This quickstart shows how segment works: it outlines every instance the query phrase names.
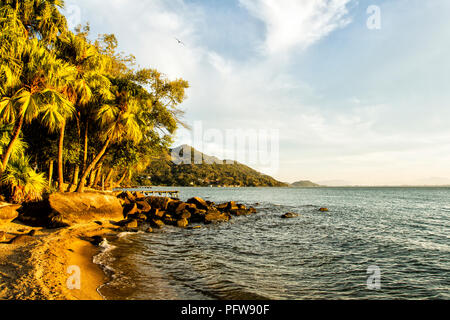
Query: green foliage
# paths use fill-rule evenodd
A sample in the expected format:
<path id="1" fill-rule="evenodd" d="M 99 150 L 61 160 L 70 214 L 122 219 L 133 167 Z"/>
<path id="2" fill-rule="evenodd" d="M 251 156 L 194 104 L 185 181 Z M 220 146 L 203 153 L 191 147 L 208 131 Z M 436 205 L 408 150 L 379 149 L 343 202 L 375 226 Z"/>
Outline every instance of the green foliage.
<path id="1" fill-rule="evenodd" d="M 9 193 L 8 195 L 11 202 L 16 203 L 21 203 L 27 201 L 33 201 L 40 200 L 46 187 L 46 180 L 43 173 L 36 173 L 29 164 L 29 158 L 22 156 L 22 157 L 11 159 L 1 178 L 1 183 L 9 189 Z"/>

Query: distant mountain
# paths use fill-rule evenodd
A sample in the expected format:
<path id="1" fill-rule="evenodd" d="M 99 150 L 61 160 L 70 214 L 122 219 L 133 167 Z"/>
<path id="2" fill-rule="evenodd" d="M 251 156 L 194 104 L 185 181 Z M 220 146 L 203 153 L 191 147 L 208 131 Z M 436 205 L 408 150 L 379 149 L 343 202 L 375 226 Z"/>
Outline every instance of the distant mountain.
<path id="1" fill-rule="evenodd" d="M 251 187 L 255 186 L 268 187 L 285 187 L 287 184 L 280 182 L 269 176 L 261 173 L 245 165 L 235 162 L 221 160 L 215 157 L 204 154 L 190 146 L 185 145 L 169 150 L 170 154 L 153 161 L 138 182 L 143 185 L 186 186 L 247 186 Z"/>
<path id="2" fill-rule="evenodd" d="M 430 178 L 417 180 L 413 182 L 413 185 L 420 186 L 445 186 L 450 185 L 450 179 L 446 178 L 438 177 L 432 177 Z"/>
<path id="3" fill-rule="evenodd" d="M 300 187 L 309 188 L 316 187 L 320 187 L 320 185 L 312 182 L 310 181 L 299 181 L 291 184 L 290 186 L 295 187 Z"/>

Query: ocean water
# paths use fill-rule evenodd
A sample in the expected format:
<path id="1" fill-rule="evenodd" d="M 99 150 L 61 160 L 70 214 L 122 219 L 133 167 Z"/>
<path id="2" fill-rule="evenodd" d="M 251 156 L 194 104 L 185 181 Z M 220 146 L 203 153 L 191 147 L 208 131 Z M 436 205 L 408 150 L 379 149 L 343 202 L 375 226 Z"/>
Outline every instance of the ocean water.
<path id="1" fill-rule="evenodd" d="M 151 234 L 123 234 L 108 239 L 109 245 L 95 260 L 103 265 L 110 276 L 110 281 L 98 290 L 107 299 L 250 299 L 450 299 L 450 188 L 330 188 L 308 189 L 274 188 L 173 188 L 180 191 L 180 199 L 185 200 L 196 195 L 217 203 L 233 200 L 257 208 L 257 215 L 235 218 L 229 223 L 206 226 L 200 229 L 189 230 L 167 227 L 164 231 Z M 369 266 L 376 266 L 380 270 L 379 289 L 368 289 Z M 280 219 L 285 212 L 295 212 L 301 215 L 294 219 Z M 326 213 L 318 212 L 319 207 L 326 207 L 331 210 Z"/>

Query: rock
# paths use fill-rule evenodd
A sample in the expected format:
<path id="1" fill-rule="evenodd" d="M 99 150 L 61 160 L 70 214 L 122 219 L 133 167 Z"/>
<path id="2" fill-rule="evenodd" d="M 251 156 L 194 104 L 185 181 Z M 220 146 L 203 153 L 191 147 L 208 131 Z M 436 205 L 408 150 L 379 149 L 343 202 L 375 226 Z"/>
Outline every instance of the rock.
<path id="1" fill-rule="evenodd" d="M 18 235 L 8 242 L 10 244 L 14 245 L 18 245 L 27 244 L 32 242 L 35 241 L 35 238 L 31 236 L 27 235 Z"/>
<path id="2" fill-rule="evenodd" d="M 135 219 L 127 219 L 125 220 L 119 221 L 119 222 L 115 224 L 117 225 L 124 228 L 137 228 L 138 226 L 138 221 Z"/>
<path id="3" fill-rule="evenodd" d="M 154 220 L 151 220 L 151 225 L 156 228 L 161 229 L 165 226 L 164 222 L 160 220 L 156 219 L 152 219 Z"/>
<path id="4" fill-rule="evenodd" d="M 135 192 L 132 194 L 136 197 L 135 198 L 141 199 L 145 199 L 147 197 L 141 192 Z"/>
<path id="5" fill-rule="evenodd" d="M 230 216 L 228 214 L 213 210 L 209 210 L 205 216 L 205 222 L 206 224 L 220 222 L 226 222 L 230 220 Z"/>
<path id="6" fill-rule="evenodd" d="M 216 204 L 215 208 L 221 211 L 224 210 L 226 210 L 228 206 L 228 203 L 225 203 L 217 205 Z"/>
<path id="7" fill-rule="evenodd" d="M 35 230 L 31 230 L 31 231 L 26 234 L 30 236 L 35 236 L 36 232 Z"/>
<path id="8" fill-rule="evenodd" d="M 164 223 L 167 225 L 175 225 L 177 221 L 176 219 L 172 217 L 167 217 L 167 215 L 164 219 Z"/>
<path id="9" fill-rule="evenodd" d="M 208 205 L 206 201 L 198 197 L 195 197 L 188 200 L 187 203 L 195 204 L 195 206 L 199 209 L 204 209 L 204 210 L 208 209 Z"/>
<path id="10" fill-rule="evenodd" d="M 127 217 L 136 214 L 138 212 L 138 208 L 136 203 L 132 203 L 132 204 L 125 205 L 125 207 L 123 209 L 123 213 L 124 217 Z"/>
<path id="11" fill-rule="evenodd" d="M 128 191 L 124 191 L 126 192 L 122 192 L 119 196 L 118 194 L 117 198 L 126 199 L 130 202 L 134 202 L 136 201 L 136 197 L 130 192 Z"/>
<path id="12" fill-rule="evenodd" d="M 162 218 L 164 215 L 165 213 L 166 212 L 159 209 L 152 209 L 151 211 L 151 215 L 155 217 Z"/>
<path id="13" fill-rule="evenodd" d="M 185 228 L 187 227 L 189 223 L 187 219 L 181 219 L 177 221 L 177 226 L 180 228 Z"/>
<path id="14" fill-rule="evenodd" d="M 136 203 L 137 207 L 141 212 L 145 213 L 150 212 L 151 208 L 152 209 L 150 204 L 146 201 L 137 201 Z"/>
<path id="15" fill-rule="evenodd" d="M 96 222 L 96 224 L 101 226 L 104 224 L 100 221 L 94 221 L 95 224 Z"/>
<path id="16" fill-rule="evenodd" d="M 153 209 L 159 209 L 165 211 L 166 211 L 170 203 L 174 201 L 173 199 L 165 197 L 149 197 L 148 196 L 147 201 Z"/>
<path id="17" fill-rule="evenodd" d="M 179 200 L 175 200 L 170 202 L 169 202 L 167 206 L 167 208 L 166 210 L 171 213 L 175 213 L 179 205 L 180 206 L 183 202 Z"/>
<path id="18" fill-rule="evenodd" d="M 290 212 L 291 213 L 287 213 L 282 216 L 281 217 L 285 219 L 295 218 L 299 216 L 298 214 Z"/>
<path id="19" fill-rule="evenodd" d="M 11 222 L 12 221 L 18 217 L 19 213 L 17 210 L 21 207 L 21 205 L 17 205 L 5 204 L 0 206 L 0 225 Z"/>
<path id="20" fill-rule="evenodd" d="M 148 233 L 153 233 L 153 229 L 150 227 L 146 229 L 145 232 Z"/>
<path id="21" fill-rule="evenodd" d="M 190 221 L 193 222 L 203 222 L 205 221 L 205 217 L 207 213 L 207 211 L 206 210 L 196 209 L 191 215 Z"/>
<path id="22" fill-rule="evenodd" d="M 86 239 L 88 241 L 95 246 L 99 246 L 104 240 L 103 237 L 99 236 L 92 236 L 94 237 L 90 237 Z"/>
<path id="23" fill-rule="evenodd" d="M 227 210 L 229 211 L 234 210 L 238 210 L 239 208 L 234 201 L 231 201 L 227 203 L 226 211 Z"/>
<path id="24" fill-rule="evenodd" d="M 53 228 L 63 227 L 68 225 L 96 220 L 101 220 L 106 218 L 111 219 L 118 219 L 123 218 L 123 209 L 118 198 L 113 196 L 97 193 L 53 193 L 44 200 L 37 202 L 24 204 L 19 210 L 19 215 L 18 219 L 22 222 L 31 226 Z"/>
<path id="25" fill-rule="evenodd" d="M 248 210 L 250 214 L 256 214 L 257 212 L 257 211 L 254 207 L 250 207 Z"/>
<path id="26" fill-rule="evenodd" d="M 246 210 L 247 209 L 245 205 L 241 204 L 239 204 L 236 206 L 240 209 L 238 210 Z"/>
<path id="27" fill-rule="evenodd" d="M 181 218 L 184 219 L 190 219 L 192 215 L 188 210 L 184 210 L 181 215 Z"/>
<path id="28" fill-rule="evenodd" d="M 327 212 L 330 210 L 327 208 L 320 208 L 319 211 L 322 212 Z"/>
<path id="29" fill-rule="evenodd" d="M 252 213 L 248 210 L 244 209 L 236 209 L 228 211 L 233 215 L 238 216 L 250 215 Z"/>
<path id="30" fill-rule="evenodd" d="M 0 231 L 0 242 L 5 242 L 7 240 L 6 235 L 6 233 L 2 231 Z"/>
<path id="31" fill-rule="evenodd" d="M 203 228 L 199 225 L 196 226 L 188 227 L 189 230 L 199 229 Z"/>
<path id="32" fill-rule="evenodd" d="M 145 221 L 147 220 L 147 216 L 146 215 L 141 213 L 142 214 L 137 214 L 137 215 L 136 219 L 140 221 Z"/>
<path id="33" fill-rule="evenodd" d="M 128 222 L 124 225 L 127 228 L 137 228 L 138 226 L 138 221 L 134 219 Z"/>

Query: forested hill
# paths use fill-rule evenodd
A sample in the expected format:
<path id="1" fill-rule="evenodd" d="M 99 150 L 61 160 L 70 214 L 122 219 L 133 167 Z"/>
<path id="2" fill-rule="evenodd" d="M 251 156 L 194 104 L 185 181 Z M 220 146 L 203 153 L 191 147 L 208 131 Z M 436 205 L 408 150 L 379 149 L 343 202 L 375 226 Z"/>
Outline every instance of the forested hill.
<path id="1" fill-rule="evenodd" d="M 138 182 L 143 185 L 186 186 L 242 186 L 255 187 L 253 186 L 269 187 L 288 186 L 284 183 L 280 182 L 269 176 L 263 174 L 245 165 L 235 162 L 232 164 L 227 164 L 215 157 L 212 157 L 202 153 L 189 146 L 180 146 L 180 147 L 169 150 L 170 154 L 163 158 L 152 161 L 146 171 Z M 191 161 L 183 161 L 183 150 L 189 150 L 190 147 L 191 153 Z M 172 153 L 177 156 L 171 157 Z M 197 160 L 202 158 L 202 162 Z M 191 162 L 186 165 L 185 162 Z"/>

